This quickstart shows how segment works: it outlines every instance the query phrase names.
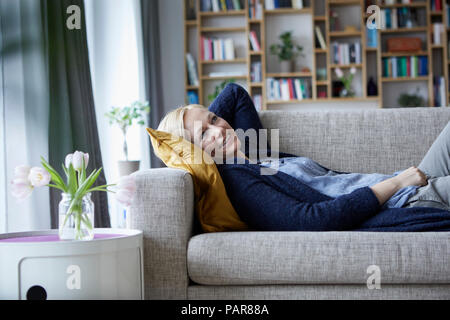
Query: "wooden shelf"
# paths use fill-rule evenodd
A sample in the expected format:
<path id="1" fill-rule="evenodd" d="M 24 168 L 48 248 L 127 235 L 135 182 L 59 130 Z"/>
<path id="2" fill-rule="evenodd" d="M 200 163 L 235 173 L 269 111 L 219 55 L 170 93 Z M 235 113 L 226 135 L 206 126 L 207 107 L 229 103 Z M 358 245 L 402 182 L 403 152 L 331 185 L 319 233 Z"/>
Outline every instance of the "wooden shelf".
<path id="1" fill-rule="evenodd" d="M 326 21 L 326 16 L 314 16 L 314 20 L 317 21 Z"/>
<path id="2" fill-rule="evenodd" d="M 252 87 L 262 87 L 263 85 L 263 83 L 261 82 L 250 82 L 249 86 L 250 85 Z"/>
<path id="3" fill-rule="evenodd" d="M 333 64 L 329 66 L 331 67 L 329 68 L 353 68 L 351 67 L 357 68 L 361 68 L 364 66 L 361 64 L 355 64 L 339 65 Z"/>
<path id="4" fill-rule="evenodd" d="M 221 11 L 217 12 L 209 11 L 203 11 L 199 12 L 200 16 L 206 17 L 223 16 L 233 16 L 244 15 L 246 14 L 246 10 L 228 10 L 226 11 Z"/>
<path id="5" fill-rule="evenodd" d="M 198 90 L 199 86 L 187 85 L 185 85 L 186 89 L 189 90 Z"/>
<path id="6" fill-rule="evenodd" d="M 312 12 L 311 8 L 296 9 L 294 8 L 279 8 L 277 9 L 269 10 L 265 9 L 264 12 L 266 15 L 285 14 L 311 14 Z"/>
<path id="7" fill-rule="evenodd" d="M 378 6 L 381 8 L 397 8 L 406 7 L 415 8 L 422 7 L 426 8 L 427 4 L 426 2 L 411 2 L 413 3 L 405 4 L 396 4 L 388 5 L 384 4 Z"/>
<path id="8" fill-rule="evenodd" d="M 197 26 L 197 20 L 186 20 L 185 23 L 186 26 Z"/>
<path id="9" fill-rule="evenodd" d="M 215 32 L 245 32 L 247 28 L 243 27 L 202 27 L 201 26 L 200 31 L 204 33 Z"/>
<path id="10" fill-rule="evenodd" d="M 417 77 L 400 77 L 394 78 L 390 77 L 386 78 L 386 77 L 381 78 L 381 81 L 384 82 L 393 82 L 412 81 L 428 81 L 430 77 L 426 76 L 419 76 Z"/>
<path id="11" fill-rule="evenodd" d="M 364 49 L 368 52 L 376 52 L 378 49 L 379 48 L 367 47 Z"/>
<path id="12" fill-rule="evenodd" d="M 217 76 L 219 77 L 203 76 L 202 75 L 201 80 L 222 80 L 239 79 L 247 79 L 247 75 L 240 75 L 236 76 Z"/>
<path id="13" fill-rule="evenodd" d="M 229 60 L 206 60 L 200 62 L 203 64 L 235 64 L 242 63 L 246 63 L 249 61 L 245 58 L 237 58 L 239 59 Z"/>
<path id="14" fill-rule="evenodd" d="M 431 44 L 431 48 L 436 49 L 442 49 L 445 47 L 441 44 Z"/>
<path id="15" fill-rule="evenodd" d="M 408 56 L 424 56 L 428 55 L 428 52 L 426 51 L 421 51 L 417 52 L 397 52 L 393 53 L 385 52 L 380 55 L 383 57 L 391 57 Z"/>
<path id="16" fill-rule="evenodd" d="M 263 51 L 250 51 L 249 54 L 252 55 L 262 55 L 263 53 Z"/>
<path id="17" fill-rule="evenodd" d="M 329 34 L 330 37 L 351 37 L 360 36 L 362 35 L 361 31 L 330 31 Z"/>
<path id="18" fill-rule="evenodd" d="M 267 100 L 267 102 L 265 102 L 269 105 L 290 104 L 298 104 L 303 103 L 314 102 L 314 100 L 310 98 L 306 99 L 298 100 Z"/>
<path id="19" fill-rule="evenodd" d="M 248 19 L 249 23 L 261 23 L 264 21 L 261 19 L 249 19 L 249 21 Z"/>
<path id="20" fill-rule="evenodd" d="M 387 29 L 381 29 L 380 32 L 383 33 L 395 33 L 414 32 L 425 32 L 428 30 L 427 27 L 413 27 L 411 28 L 405 28 Z"/>
<path id="21" fill-rule="evenodd" d="M 333 1 L 329 1 L 329 4 L 334 6 L 341 5 L 360 5 L 360 1 L 358 0 L 337 0 Z"/>
<path id="22" fill-rule="evenodd" d="M 316 83 L 316 85 L 320 86 L 324 86 L 329 84 L 328 80 L 317 80 Z"/>
<path id="23" fill-rule="evenodd" d="M 316 53 L 327 53 L 328 51 L 327 49 L 315 48 L 314 51 Z"/>
<path id="24" fill-rule="evenodd" d="M 309 72 L 293 72 L 291 73 L 267 73 L 267 75 L 266 76 L 270 78 L 286 78 L 303 77 L 311 77 L 313 73 Z"/>
<path id="25" fill-rule="evenodd" d="M 443 12 L 441 11 L 430 11 L 430 15 L 434 16 L 438 16 L 443 15 Z"/>

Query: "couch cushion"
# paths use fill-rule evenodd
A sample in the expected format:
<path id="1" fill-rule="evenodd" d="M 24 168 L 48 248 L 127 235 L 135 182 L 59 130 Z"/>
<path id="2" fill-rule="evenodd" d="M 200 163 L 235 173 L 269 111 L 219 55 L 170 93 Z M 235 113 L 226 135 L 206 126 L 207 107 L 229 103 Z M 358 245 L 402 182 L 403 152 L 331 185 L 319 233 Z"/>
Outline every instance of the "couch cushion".
<path id="1" fill-rule="evenodd" d="M 293 284 L 366 284 L 369 276 L 367 272 L 368 266 L 375 265 L 380 267 L 381 283 L 399 284 L 450 283 L 450 232 L 397 233 L 385 232 L 225 232 L 221 233 L 196 235 L 188 243 L 188 276 L 196 283 L 207 285 Z"/>
<path id="2" fill-rule="evenodd" d="M 342 110 L 324 111 L 264 111 L 259 114 L 264 128 L 271 129 L 279 129 L 279 147 L 281 151 L 311 158 L 326 167 L 337 171 L 371 173 L 376 172 L 388 174 L 418 165 L 440 132 L 450 120 L 450 108 L 407 108 Z"/>

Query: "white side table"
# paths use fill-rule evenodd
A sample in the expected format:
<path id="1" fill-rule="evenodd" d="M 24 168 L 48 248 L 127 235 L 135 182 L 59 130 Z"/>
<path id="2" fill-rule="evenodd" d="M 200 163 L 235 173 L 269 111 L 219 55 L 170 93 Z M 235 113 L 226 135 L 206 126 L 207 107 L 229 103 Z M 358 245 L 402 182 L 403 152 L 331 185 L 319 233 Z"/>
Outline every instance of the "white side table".
<path id="1" fill-rule="evenodd" d="M 142 231 L 123 229 L 95 229 L 95 235 L 93 241 L 60 241 L 58 237 L 58 230 L 51 230 L 0 234 L 0 299 L 83 299 L 144 299 L 143 276 L 143 238 Z"/>

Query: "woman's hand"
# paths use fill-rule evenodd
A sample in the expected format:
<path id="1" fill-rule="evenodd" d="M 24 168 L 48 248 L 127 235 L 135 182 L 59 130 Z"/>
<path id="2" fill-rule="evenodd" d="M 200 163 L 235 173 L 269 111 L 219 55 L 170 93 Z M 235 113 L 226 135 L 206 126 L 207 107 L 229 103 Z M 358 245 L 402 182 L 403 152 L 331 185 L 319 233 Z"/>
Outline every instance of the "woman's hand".
<path id="1" fill-rule="evenodd" d="M 428 181 L 427 177 L 421 170 L 414 166 L 412 166 L 401 173 L 394 177 L 392 178 L 399 184 L 400 188 L 403 188 L 409 186 L 423 186 L 427 185 Z"/>
<path id="2" fill-rule="evenodd" d="M 427 185 L 427 177 L 421 170 L 414 166 L 413 166 L 398 174 L 398 175 L 383 181 L 371 187 L 372 190 L 376 196 L 379 201 L 380 205 L 384 204 L 385 202 L 399 190 L 405 187 L 410 186 L 422 186 Z"/>

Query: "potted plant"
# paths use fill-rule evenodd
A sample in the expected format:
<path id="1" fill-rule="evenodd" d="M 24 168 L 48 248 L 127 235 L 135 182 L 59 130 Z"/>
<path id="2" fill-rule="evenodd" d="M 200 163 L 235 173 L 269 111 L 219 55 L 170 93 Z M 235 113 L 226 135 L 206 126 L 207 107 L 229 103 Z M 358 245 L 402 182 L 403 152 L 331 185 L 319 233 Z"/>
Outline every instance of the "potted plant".
<path id="1" fill-rule="evenodd" d="M 419 94 L 419 88 L 417 88 L 415 94 L 402 93 L 399 97 L 397 101 L 400 106 L 403 107 L 425 107 L 425 101 L 423 97 Z"/>
<path id="2" fill-rule="evenodd" d="M 300 52 L 304 49 L 300 46 L 294 44 L 292 38 L 292 34 L 291 30 L 286 32 L 282 33 L 279 37 L 281 44 L 272 44 L 270 47 L 270 51 L 272 55 L 277 55 L 279 59 L 280 63 L 281 72 L 286 73 L 292 72 L 293 68 L 293 63 L 295 59 L 298 55 L 305 56 Z"/>
<path id="3" fill-rule="evenodd" d="M 130 106 L 120 107 L 114 107 L 107 113 L 104 115 L 108 118 L 111 125 L 117 125 L 121 129 L 123 136 L 123 151 L 125 160 L 118 162 L 119 172 L 120 176 L 126 176 L 134 172 L 139 170 L 140 162 L 139 160 L 133 161 L 129 161 L 128 157 L 127 132 L 130 126 L 134 123 L 141 125 L 145 124 L 144 118 L 144 114 L 148 114 L 150 110 L 149 102 L 143 102 L 135 101 Z"/>
<path id="4" fill-rule="evenodd" d="M 341 82 L 343 83 L 344 87 L 341 91 L 340 94 L 341 97 L 354 97 L 355 93 L 352 87 L 353 78 L 356 73 L 356 68 L 352 67 L 348 75 L 345 75 L 343 71 L 339 68 L 336 68 L 335 71 L 336 75 Z"/>
<path id="5" fill-rule="evenodd" d="M 235 81 L 235 79 L 230 79 L 222 81 L 219 85 L 215 86 L 215 89 L 214 93 L 208 95 L 208 99 L 210 103 L 214 101 L 215 99 L 226 86 L 226 85 L 230 83 L 234 83 Z"/>

